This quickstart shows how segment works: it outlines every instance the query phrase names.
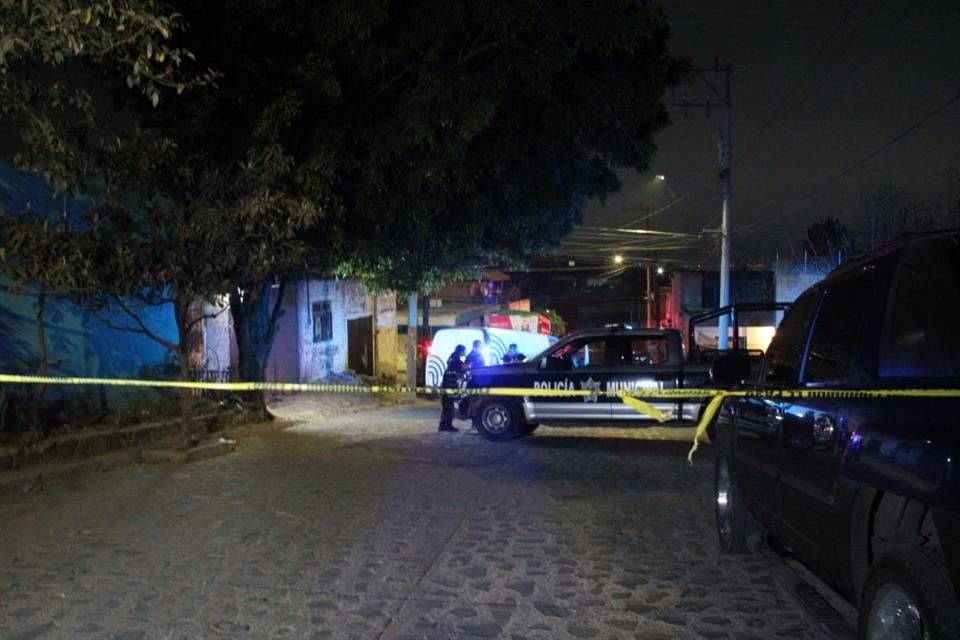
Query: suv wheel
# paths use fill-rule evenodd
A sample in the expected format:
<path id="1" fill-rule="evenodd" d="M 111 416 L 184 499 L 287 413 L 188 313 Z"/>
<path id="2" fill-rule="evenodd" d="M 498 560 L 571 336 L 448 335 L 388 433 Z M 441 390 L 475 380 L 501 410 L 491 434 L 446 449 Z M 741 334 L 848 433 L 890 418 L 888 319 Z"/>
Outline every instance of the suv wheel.
<path id="1" fill-rule="evenodd" d="M 870 570 L 864 588 L 859 609 L 858 638 L 862 640 L 913 638 L 924 640 L 935 640 L 960 637 L 960 610 L 949 583 L 931 559 L 916 548 L 881 558 Z"/>
<path id="2" fill-rule="evenodd" d="M 488 440 L 501 441 L 512 439 L 520 435 L 520 412 L 515 402 L 508 400 L 503 400 L 494 398 L 483 402 L 478 411 L 474 413 L 474 425 L 479 433 Z"/>
<path id="3" fill-rule="evenodd" d="M 746 553 L 748 536 L 756 530 L 757 526 L 742 499 L 736 476 L 733 470 L 729 453 L 719 450 L 716 461 L 714 503 L 715 507 L 716 525 L 721 552 L 727 554 Z"/>

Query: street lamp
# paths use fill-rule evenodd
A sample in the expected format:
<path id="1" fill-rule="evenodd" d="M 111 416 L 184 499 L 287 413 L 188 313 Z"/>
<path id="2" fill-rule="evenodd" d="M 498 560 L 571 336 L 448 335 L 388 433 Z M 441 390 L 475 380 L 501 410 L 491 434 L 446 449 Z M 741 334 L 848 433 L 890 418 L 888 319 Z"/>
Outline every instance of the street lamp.
<path id="1" fill-rule="evenodd" d="M 623 256 L 619 254 L 618 254 L 614 256 L 613 260 L 615 264 L 619 265 L 623 263 Z"/>
<path id="2" fill-rule="evenodd" d="M 673 203 L 679 200 L 678 196 L 673 191 L 670 187 L 667 178 L 664 174 L 657 174 L 656 179 L 661 182 L 673 199 Z"/>

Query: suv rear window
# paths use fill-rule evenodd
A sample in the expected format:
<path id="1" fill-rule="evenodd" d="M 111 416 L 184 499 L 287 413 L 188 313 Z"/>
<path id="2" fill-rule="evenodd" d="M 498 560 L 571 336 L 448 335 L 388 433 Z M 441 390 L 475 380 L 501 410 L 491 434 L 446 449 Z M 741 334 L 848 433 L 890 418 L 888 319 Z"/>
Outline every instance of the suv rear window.
<path id="1" fill-rule="evenodd" d="M 908 245 L 900 258 L 891 289 L 878 356 L 878 375 L 882 378 L 950 378 L 960 376 L 960 340 L 956 337 L 960 328 L 960 237 L 952 235 L 931 238 Z"/>

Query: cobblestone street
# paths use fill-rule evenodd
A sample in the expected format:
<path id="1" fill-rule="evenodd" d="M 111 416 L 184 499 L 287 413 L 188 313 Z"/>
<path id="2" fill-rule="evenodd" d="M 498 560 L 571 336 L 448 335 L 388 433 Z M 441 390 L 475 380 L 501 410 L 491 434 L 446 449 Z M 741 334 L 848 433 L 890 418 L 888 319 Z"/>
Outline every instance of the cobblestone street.
<path id="1" fill-rule="evenodd" d="M 237 452 L 187 465 L 127 466 L 0 502 L 0 638 L 11 640 L 78 638 L 149 639 L 240 638 L 547 638 L 820 638 L 820 631 L 759 556 L 720 557 L 714 538 L 711 504 L 713 454 L 710 445 L 702 446 L 692 467 L 685 461 L 692 429 L 606 430 L 541 429 L 529 439 L 499 444 L 485 441 L 462 422 L 460 433 L 436 433 L 438 406 L 422 403 L 302 422 L 294 428 L 241 437 Z"/>

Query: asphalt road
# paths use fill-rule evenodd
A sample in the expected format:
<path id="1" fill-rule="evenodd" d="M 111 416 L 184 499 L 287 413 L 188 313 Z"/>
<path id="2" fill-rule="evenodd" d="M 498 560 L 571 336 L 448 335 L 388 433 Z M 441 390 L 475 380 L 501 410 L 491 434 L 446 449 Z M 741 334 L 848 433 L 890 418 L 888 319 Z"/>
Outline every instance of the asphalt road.
<path id="1" fill-rule="evenodd" d="M 127 466 L 0 502 L 0 639 L 9 640 L 76 638 L 138 639 L 225 638 L 605 638 L 821 638 L 821 631 L 761 557 L 722 557 L 716 549 L 711 512 L 712 448 L 703 445 L 692 467 L 685 461 L 692 429 L 610 430 L 541 429 L 526 440 L 490 444 L 468 429 L 452 434 L 436 433 L 437 406 L 423 404 L 328 418 L 289 402 L 284 409 L 303 421 L 296 428 L 244 436 L 230 455 L 184 465 Z"/>

